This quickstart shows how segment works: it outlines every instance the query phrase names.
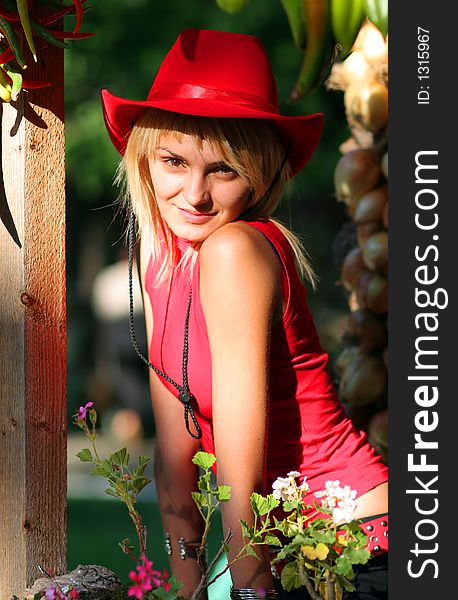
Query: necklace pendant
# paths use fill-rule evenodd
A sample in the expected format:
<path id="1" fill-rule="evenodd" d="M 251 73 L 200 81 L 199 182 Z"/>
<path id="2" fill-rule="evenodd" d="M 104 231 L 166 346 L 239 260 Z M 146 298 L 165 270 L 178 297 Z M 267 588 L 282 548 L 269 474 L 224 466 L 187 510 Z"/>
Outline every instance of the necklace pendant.
<path id="1" fill-rule="evenodd" d="M 186 406 L 187 404 L 188 406 L 191 402 L 191 396 L 190 392 L 186 390 L 182 390 L 179 395 L 179 401 Z"/>

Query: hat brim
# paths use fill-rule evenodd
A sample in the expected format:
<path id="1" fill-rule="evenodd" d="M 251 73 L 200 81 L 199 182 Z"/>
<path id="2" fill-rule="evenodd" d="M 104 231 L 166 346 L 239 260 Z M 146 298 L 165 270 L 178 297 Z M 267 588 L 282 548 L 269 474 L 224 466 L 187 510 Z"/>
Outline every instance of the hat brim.
<path id="1" fill-rule="evenodd" d="M 197 116 L 225 118 L 252 118 L 269 120 L 275 125 L 285 142 L 291 144 L 289 160 L 293 176 L 297 174 L 307 163 L 318 145 L 324 125 L 324 116 L 321 112 L 302 116 L 286 116 L 238 105 L 232 105 L 226 101 L 211 100 L 200 98 L 173 98 L 157 101 L 150 100 L 140 101 L 134 101 L 119 97 L 104 89 L 101 93 L 104 118 L 109 135 L 113 144 L 120 154 L 124 154 L 128 139 L 133 125 L 147 107 L 151 107 L 177 113 L 182 113 Z"/>

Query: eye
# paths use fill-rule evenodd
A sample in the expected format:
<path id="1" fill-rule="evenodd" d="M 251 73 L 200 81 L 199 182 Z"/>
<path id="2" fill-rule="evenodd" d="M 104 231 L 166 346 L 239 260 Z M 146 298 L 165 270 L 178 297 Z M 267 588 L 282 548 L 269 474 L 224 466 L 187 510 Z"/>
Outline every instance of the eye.
<path id="1" fill-rule="evenodd" d="M 181 160 L 174 157 L 165 157 L 163 160 L 166 164 L 173 168 L 177 168 L 181 166 L 183 164 Z"/>
<path id="2" fill-rule="evenodd" d="M 233 169 L 228 165 L 224 163 L 219 163 L 215 169 L 216 172 L 224 174 L 224 175 L 229 174 L 237 175 L 236 171 Z"/>

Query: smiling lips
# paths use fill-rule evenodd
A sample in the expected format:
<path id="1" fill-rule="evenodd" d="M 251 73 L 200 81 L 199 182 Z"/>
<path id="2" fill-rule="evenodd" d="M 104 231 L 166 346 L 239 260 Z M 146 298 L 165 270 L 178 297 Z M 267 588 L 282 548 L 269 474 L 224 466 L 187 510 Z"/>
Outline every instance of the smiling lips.
<path id="1" fill-rule="evenodd" d="M 210 220 L 216 213 L 199 213 L 188 211 L 184 209 L 177 207 L 180 213 L 186 221 L 191 223 L 200 224 L 204 223 Z"/>

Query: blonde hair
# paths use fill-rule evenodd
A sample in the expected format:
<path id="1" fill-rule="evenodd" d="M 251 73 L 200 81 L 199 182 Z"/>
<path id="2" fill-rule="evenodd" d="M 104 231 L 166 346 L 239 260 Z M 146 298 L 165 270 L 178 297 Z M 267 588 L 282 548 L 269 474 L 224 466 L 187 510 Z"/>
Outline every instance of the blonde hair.
<path id="1" fill-rule="evenodd" d="M 149 165 L 149 161 L 159 146 L 161 135 L 170 133 L 180 138 L 182 134 L 193 136 L 200 145 L 205 140 L 209 141 L 214 150 L 229 167 L 248 180 L 253 196 L 249 207 L 238 218 L 249 221 L 264 217 L 274 222 L 284 234 L 292 248 L 299 275 L 316 289 L 317 278 L 306 256 L 306 252 L 299 238 L 277 220 L 270 217 L 279 204 L 290 170 L 288 161 L 278 177 L 278 171 L 285 157 L 285 147 L 276 129 L 269 121 L 257 119 L 215 118 L 192 116 L 148 107 L 134 125 L 130 134 L 124 155 L 118 166 L 115 181 L 121 187 L 120 202 L 127 208 L 132 208 L 136 217 L 138 235 L 150 244 L 153 260 L 162 256 L 162 262 L 158 272 L 156 285 L 169 278 L 173 269 L 190 263 L 192 268 L 197 258 L 199 246 L 189 247 L 181 257 L 178 251 L 175 236 L 161 217 L 156 203 Z"/>

